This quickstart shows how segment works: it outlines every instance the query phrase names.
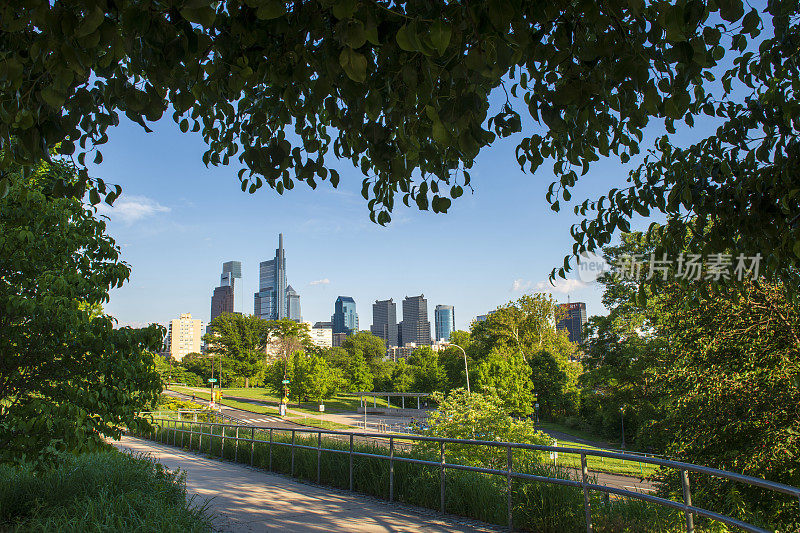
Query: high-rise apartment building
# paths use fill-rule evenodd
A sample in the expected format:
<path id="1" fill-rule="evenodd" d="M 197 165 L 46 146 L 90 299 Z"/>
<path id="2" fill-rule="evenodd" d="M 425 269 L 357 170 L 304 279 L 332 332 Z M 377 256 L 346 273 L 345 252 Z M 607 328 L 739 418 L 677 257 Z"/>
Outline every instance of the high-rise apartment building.
<path id="1" fill-rule="evenodd" d="M 439 341 L 444 340 L 449 340 L 451 333 L 455 330 L 454 307 L 449 305 L 437 305 L 435 309 L 435 340 Z"/>
<path id="2" fill-rule="evenodd" d="M 334 313 L 331 318 L 334 333 L 345 333 L 349 334 L 358 331 L 359 327 L 359 322 L 358 315 L 356 311 L 356 304 L 353 298 L 348 296 L 339 296 L 336 301 Z"/>
<path id="3" fill-rule="evenodd" d="M 287 284 L 285 255 L 283 247 L 283 237 L 282 232 L 279 236 L 279 245 L 274 259 L 259 263 L 259 291 L 254 296 L 254 315 L 266 320 L 274 320 L 288 318 L 299 321 L 301 320 L 299 294 Z"/>
<path id="4" fill-rule="evenodd" d="M 398 345 L 398 328 L 396 316 L 396 303 L 391 299 L 376 302 L 373 305 L 373 322 L 370 329 L 373 334 L 383 339 L 386 343 L 387 347 Z"/>
<path id="5" fill-rule="evenodd" d="M 418 296 L 406 297 L 403 301 L 403 319 L 400 325 L 402 343 L 403 347 L 411 342 L 418 346 L 431 344 L 431 330 L 427 310 L 427 301 L 423 295 Z"/>
<path id="6" fill-rule="evenodd" d="M 561 304 L 559 306 L 567 312 L 567 316 L 558 321 L 556 325 L 557 329 L 564 329 L 568 332 L 569 340 L 574 343 L 581 344 L 584 342 L 584 327 L 587 322 L 586 304 L 582 302 L 577 302 L 573 303 Z"/>
<path id="7" fill-rule="evenodd" d="M 202 331 L 203 331 L 201 319 L 193 319 L 190 313 L 180 314 L 180 318 L 171 320 L 167 340 L 167 346 L 170 356 L 176 361 L 180 361 L 185 356 L 190 353 L 201 353 Z"/>
<path id="8" fill-rule="evenodd" d="M 220 286 L 214 289 L 211 302 L 211 310 L 210 321 L 212 321 L 218 316 L 223 313 L 233 313 L 235 308 L 236 280 L 242 278 L 241 262 L 237 261 L 224 262 L 220 281 Z"/>

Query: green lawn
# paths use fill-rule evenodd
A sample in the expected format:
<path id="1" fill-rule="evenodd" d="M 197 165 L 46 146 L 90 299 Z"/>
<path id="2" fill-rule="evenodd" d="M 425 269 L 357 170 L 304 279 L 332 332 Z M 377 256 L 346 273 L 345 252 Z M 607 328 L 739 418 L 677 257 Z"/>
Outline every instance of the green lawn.
<path id="1" fill-rule="evenodd" d="M 240 405 L 233 405 L 233 401 L 226 397 L 233 396 L 258 400 L 277 407 L 280 402 L 280 396 L 265 388 L 224 388 L 223 393 L 223 403 L 236 408 Z M 343 412 L 356 411 L 359 405 L 359 398 L 341 394 L 325 400 L 325 412 L 334 414 Z M 295 403 L 291 402 L 288 408 L 310 414 L 319 414 L 318 404 L 314 402 Z M 189 394 L 193 393 L 192 389 L 172 386 L 173 390 Z M 387 407 L 387 401 L 379 398 L 373 403 L 380 407 Z M 199 397 L 209 399 L 209 393 L 195 393 Z M 255 404 L 242 403 L 241 405 L 250 405 L 255 407 Z M 239 407 L 244 409 L 256 411 L 252 408 Z M 368 405 L 374 405 L 371 400 Z"/>

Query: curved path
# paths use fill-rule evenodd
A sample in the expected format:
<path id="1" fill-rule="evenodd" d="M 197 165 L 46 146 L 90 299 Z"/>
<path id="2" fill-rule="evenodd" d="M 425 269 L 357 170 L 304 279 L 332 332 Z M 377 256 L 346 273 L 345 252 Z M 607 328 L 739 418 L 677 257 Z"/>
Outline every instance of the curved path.
<path id="1" fill-rule="evenodd" d="M 207 503 L 212 514 L 216 531 L 236 533 L 265 532 L 487 532 L 502 531 L 490 526 L 414 507 L 390 503 L 345 491 L 298 482 L 289 478 L 238 464 L 225 462 L 150 441 L 124 436 L 121 441 L 112 443 L 120 450 L 151 455 L 170 470 L 180 469 L 186 473 L 186 484 L 189 494 L 195 496 L 197 504 Z"/>

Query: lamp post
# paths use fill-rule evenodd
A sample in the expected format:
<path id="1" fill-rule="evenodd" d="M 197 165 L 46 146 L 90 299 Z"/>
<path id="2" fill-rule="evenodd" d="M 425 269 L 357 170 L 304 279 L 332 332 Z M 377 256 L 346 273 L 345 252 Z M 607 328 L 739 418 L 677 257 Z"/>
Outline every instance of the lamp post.
<path id="1" fill-rule="evenodd" d="M 468 392 L 469 393 L 471 393 L 470 388 L 468 370 L 467 361 L 467 357 L 464 349 L 458 345 L 454 343 L 450 344 L 456 347 L 460 350 L 461 350 L 464 357 L 465 369 L 466 377 L 466 381 Z"/>
<path id="2" fill-rule="evenodd" d="M 621 422 L 621 435 L 622 439 L 621 444 L 623 452 L 625 448 L 625 443 L 624 422 L 624 407 L 621 406 L 619 410 L 620 410 Z"/>

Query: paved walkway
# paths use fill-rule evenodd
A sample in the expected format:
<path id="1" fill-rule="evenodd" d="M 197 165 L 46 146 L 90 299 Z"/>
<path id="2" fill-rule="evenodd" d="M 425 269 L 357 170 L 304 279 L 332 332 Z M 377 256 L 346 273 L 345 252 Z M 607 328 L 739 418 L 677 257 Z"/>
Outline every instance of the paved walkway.
<path id="1" fill-rule="evenodd" d="M 186 473 L 187 491 L 198 499 L 198 503 L 207 502 L 214 517 L 215 530 L 234 533 L 273 532 L 478 532 L 500 531 L 491 527 L 452 517 L 445 517 L 435 512 L 387 502 L 338 490 L 298 482 L 285 477 L 245 466 L 206 458 L 200 455 L 150 441 L 124 436 L 121 441 L 113 443 L 120 450 L 149 453 L 170 470 L 181 469 Z"/>

